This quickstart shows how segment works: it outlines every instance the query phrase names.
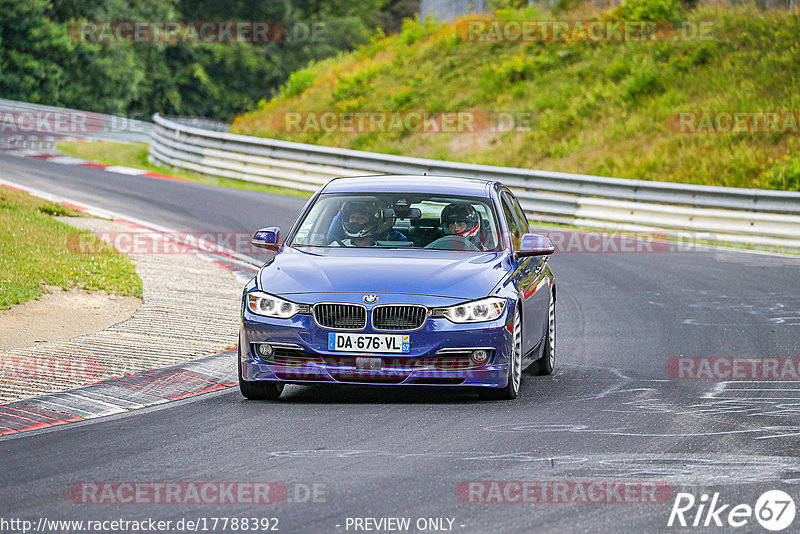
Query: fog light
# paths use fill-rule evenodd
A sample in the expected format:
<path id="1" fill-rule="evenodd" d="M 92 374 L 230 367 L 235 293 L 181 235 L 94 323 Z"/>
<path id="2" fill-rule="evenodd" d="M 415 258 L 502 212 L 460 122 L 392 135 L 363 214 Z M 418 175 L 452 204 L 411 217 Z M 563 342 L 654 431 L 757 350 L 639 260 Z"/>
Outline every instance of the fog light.
<path id="1" fill-rule="evenodd" d="M 481 349 L 477 349 L 479 350 L 474 350 L 471 354 L 470 358 L 472 362 L 479 365 L 483 365 L 488 361 L 489 355 L 488 351 Z"/>
<path id="2" fill-rule="evenodd" d="M 272 357 L 274 353 L 274 349 L 270 345 L 266 343 L 258 344 L 258 351 L 260 355 L 264 358 L 268 358 Z"/>

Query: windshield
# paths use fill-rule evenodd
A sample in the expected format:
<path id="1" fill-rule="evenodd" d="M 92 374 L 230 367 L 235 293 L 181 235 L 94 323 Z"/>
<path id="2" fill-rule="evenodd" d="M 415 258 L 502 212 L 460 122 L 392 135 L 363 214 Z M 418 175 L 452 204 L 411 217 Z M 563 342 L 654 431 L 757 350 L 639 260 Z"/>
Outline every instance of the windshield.
<path id="1" fill-rule="evenodd" d="M 302 221 L 289 246 L 407 248 L 470 251 L 500 251 L 497 221 L 489 199 L 431 194 L 381 193 L 377 194 L 324 194 L 319 197 Z"/>

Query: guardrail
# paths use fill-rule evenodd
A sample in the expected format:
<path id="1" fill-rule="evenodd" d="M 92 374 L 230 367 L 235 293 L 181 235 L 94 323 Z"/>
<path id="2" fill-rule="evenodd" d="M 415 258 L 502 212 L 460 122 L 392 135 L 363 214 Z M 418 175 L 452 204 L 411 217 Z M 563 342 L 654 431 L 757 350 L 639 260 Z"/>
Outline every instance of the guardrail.
<path id="1" fill-rule="evenodd" d="M 148 122 L 136 120 L 124 117 L 23 102 L 0 99 L 0 134 L 29 136 L 35 135 L 97 139 L 121 142 L 149 142 L 153 125 Z"/>
<path id="2" fill-rule="evenodd" d="M 313 192 L 332 177 L 381 174 L 445 175 L 499 180 L 514 189 L 530 220 L 571 224 L 613 230 L 656 232 L 698 240 L 723 241 L 800 249 L 800 192 L 732 188 L 615 178 L 415 158 L 328 147 L 246 136 L 200 128 L 155 114 L 150 147 L 150 160 L 156 163 L 190 170 L 204 174 L 231 178 Z"/>

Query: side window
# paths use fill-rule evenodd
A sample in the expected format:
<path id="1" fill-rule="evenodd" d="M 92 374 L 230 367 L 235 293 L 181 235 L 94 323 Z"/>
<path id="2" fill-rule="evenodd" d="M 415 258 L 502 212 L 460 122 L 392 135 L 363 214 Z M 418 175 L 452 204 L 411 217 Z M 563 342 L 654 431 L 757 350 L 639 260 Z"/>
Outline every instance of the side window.
<path id="1" fill-rule="evenodd" d="M 507 193 L 503 193 L 501 198 L 502 200 L 502 206 L 505 218 L 507 222 L 511 236 L 512 245 L 515 249 L 519 248 L 521 239 L 520 224 L 513 208 L 513 202 Z"/>
<path id="2" fill-rule="evenodd" d="M 518 217 L 522 234 L 529 233 L 530 229 L 527 218 L 516 197 L 510 196 L 513 202 L 513 206 Z"/>

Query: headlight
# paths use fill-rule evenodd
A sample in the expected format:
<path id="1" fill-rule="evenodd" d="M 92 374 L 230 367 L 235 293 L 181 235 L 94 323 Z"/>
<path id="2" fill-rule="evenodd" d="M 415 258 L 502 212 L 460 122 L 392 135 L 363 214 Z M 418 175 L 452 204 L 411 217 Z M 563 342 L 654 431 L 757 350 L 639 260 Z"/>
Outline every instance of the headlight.
<path id="1" fill-rule="evenodd" d="M 445 317 L 455 323 L 467 323 L 482 322 L 494 320 L 502 316 L 506 303 L 505 299 L 497 297 L 491 297 L 435 310 L 435 315 Z"/>
<path id="2" fill-rule="evenodd" d="M 290 318 L 299 313 L 307 313 L 308 305 L 300 305 L 260 291 L 255 291 L 247 294 L 247 305 L 250 312 L 259 315 L 268 317 L 285 319 Z"/>

